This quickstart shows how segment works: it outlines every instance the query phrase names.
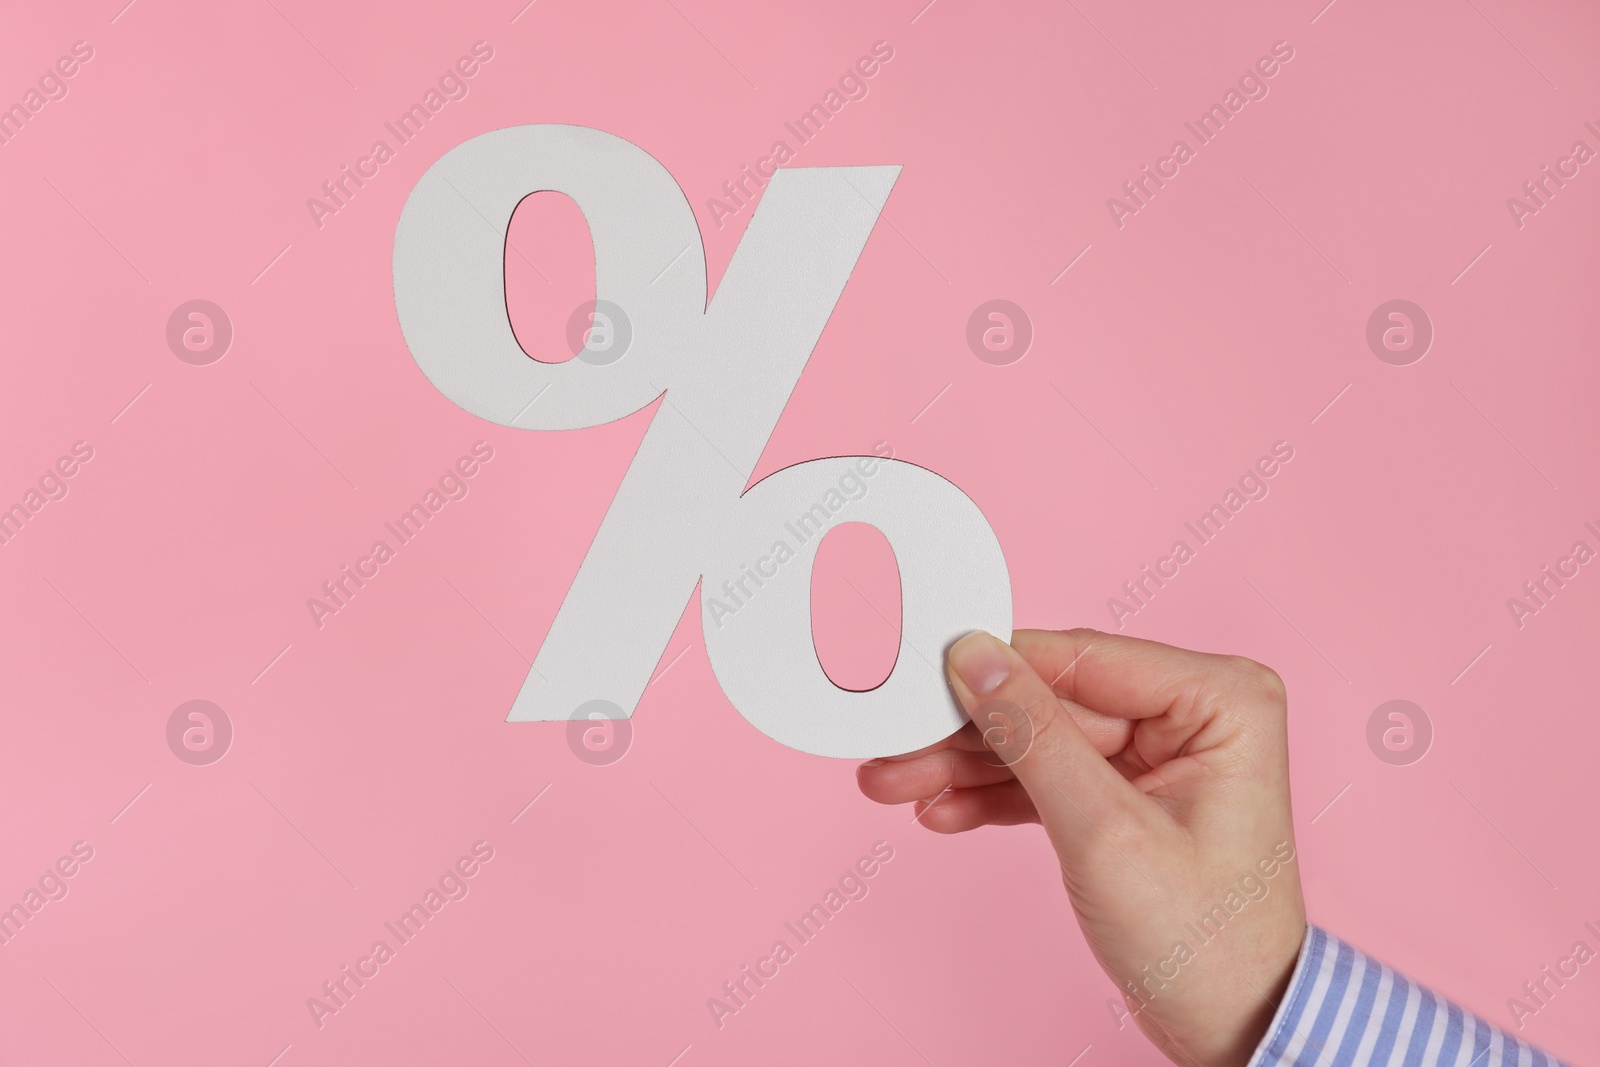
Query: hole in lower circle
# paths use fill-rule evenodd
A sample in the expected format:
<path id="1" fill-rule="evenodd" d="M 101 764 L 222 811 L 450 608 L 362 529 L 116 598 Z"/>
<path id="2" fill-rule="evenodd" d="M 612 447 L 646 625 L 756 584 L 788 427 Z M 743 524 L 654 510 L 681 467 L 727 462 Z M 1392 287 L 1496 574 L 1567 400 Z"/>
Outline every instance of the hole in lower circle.
<path id="1" fill-rule="evenodd" d="M 899 652 L 902 611 L 900 575 L 893 548 L 882 532 L 867 523 L 853 522 L 837 525 L 824 536 L 816 554 L 810 590 L 812 637 L 818 659 L 826 676 L 841 689 L 860 692 L 877 688 L 886 681 L 894 669 Z"/>

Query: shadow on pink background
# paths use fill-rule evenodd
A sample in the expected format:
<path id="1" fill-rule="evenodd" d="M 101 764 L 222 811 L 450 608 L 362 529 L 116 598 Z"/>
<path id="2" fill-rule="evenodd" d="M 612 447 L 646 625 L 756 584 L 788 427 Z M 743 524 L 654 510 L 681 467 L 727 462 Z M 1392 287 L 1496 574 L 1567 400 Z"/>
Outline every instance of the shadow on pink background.
<path id="1" fill-rule="evenodd" d="M 989 515 L 1011 566 L 1018 626 L 1092 626 L 1266 661 L 1288 680 L 1299 840 L 1311 918 L 1507 1028 L 1509 999 L 1600 919 L 1593 725 L 1600 580 L 1586 565 L 1536 613 L 1516 619 L 1506 603 L 1600 524 L 1594 412 L 1599 163 L 1588 163 L 1536 212 L 1517 220 L 1506 201 L 1583 141 L 1600 151 L 1600 13 L 1579 2 L 1250 3 L 1228 6 L 885 4 L 732 5 L 698 1 L 334 6 L 282 0 L 221 4 L 116 1 L 12 9 L 0 42 L 0 98 L 19 100 L 81 40 L 93 53 L 0 149 L 7 388 L 0 399 L 0 506 L 21 501 L 78 441 L 93 454 L 0 550 L 7 759 L 0 787 L 0 903 L 19 900 L 80 841 L 93 854 L 2 948 L 0 1064 L 681 1063 L 1163 1063 L 1107 1006 L 1115 992 L 1082 945 L 1043 837 L 1033 827 L 940 838 L 858 796 L 852 766 L 780 748 L 728 706 L 706 664 L 697 611 L 688 610 L 634 719 L 626 756 L 602 767 L 577 758 L 564 725 L 502 721 L 651 414 L 582 432 L 523 433 L 475 420 L 426 382 L 399 336 L 389 270 L 395 221 L 412 184 L 439 155 L 477 133 L 524 123 L 567 122 L 611 131 L 658 157 L 696 207 L 714 287 L 753 212 L 708 203 L 782 139 L 800 166 L 900 163 L 901 178 L 756 473 L 882 443 L 959 484 Z M 558 338 L 593 274 L 560 203 L 529 203 L 513 228 L 507 283 L 523 340 Z M 820 642 L 842 680 L 882 676 L 886 621 L 842 582 L 892 601 L 881 549 L 838 553 L 818 582 Z M 878 841 L 893 850 L 868 887 L 721 1028 L 705 1006 Z M 455 500 L 320 627 L 306 604 L 480 440 L 494 451 Z M 1294 450 L 1269 487 L 1131 616 L 1107 605 L 1280 440 Z M 1279 41 L 1293 51 L 1255 99 L 1120 226 L 1108 205 Z M 306 206 L 478 42 L 493 57 L 333 215 Z M 1600 1055 L 1600 974 L 1585 970 L 1518 1032 L 1570 1061 Z M 1021 305 L 1035 333 L 1023 359 L 996 367 L 967 348 L 967 317 L 991 298 Z M 1368 316 L 1392 298 L 1422 307 L 1435 333 L 1421 361 L 1391 366 L 1367 346 Z M 194 298 L 221 306 L 235 335 L 220 361 L 193 366 L 168 349 L 168 316 Z M 1394 698 L 1423 708 L 1434 734 L 1425 759 L 1393 766 L 1368 747 L 1368 717 Z M 234 731 L 225 759 L 195 766 L 167 745 L 173 709 L 198 698 L 222 707 Z M 879 41 L 893 54 L 808 144 L 785 129 Z M 462 892 L 404 945 L 385 930 L 481 842 Z M 316 1019 L 306 1004 L 385 939 L 397 948 L 336 1013 Z"/>

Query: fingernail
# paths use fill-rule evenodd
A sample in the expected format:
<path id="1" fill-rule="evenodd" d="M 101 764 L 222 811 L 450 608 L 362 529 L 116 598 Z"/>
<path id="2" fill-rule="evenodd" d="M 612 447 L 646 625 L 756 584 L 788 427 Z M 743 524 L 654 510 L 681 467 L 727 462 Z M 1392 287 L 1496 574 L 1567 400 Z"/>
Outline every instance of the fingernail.
<path id="1" fill-rule="evenodd" d="M 878 759 L 872 759 L 864 762 L 860 766 L 864 768 L 872 768 L 884 765 L 886 761 L 880 758 Z"/>
<path id="2" fill-rule="evenodd" d="M 992 635 L 983 631 L 975 631 L 957 641 L 949 652 L 949 664 L 962 681 L 976 696 L 985 696 L 999 688 L 1010 675 L 1010 663 L 1003 644 Z"/>

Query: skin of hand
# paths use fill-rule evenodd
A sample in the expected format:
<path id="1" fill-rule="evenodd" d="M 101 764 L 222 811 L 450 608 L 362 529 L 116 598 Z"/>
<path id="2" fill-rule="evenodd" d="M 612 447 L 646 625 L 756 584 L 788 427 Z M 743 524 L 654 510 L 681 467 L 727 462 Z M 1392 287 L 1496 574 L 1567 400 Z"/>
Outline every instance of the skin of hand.
<path id="1" fill-rule="evenodd" d="M 914 802 L 925 827 L 954 834 L 989 824 L 1042 823 L 1059 859 L 1065 890 L 1090 948 L 1146 1036 L 1173 1062 L 1200 1067 L 1244 1066 L 1263 1037 L 1292 976 L 1306 926 L 1289 802 L 1286 689 L 1274 671 L 1245 658 L 1206 654 L 1133 638 L 1083 630 L 1015 632 L 1010 645 L 980 630 L 953 644 L 946 661 L 948 680 L 972 721 L 948 739 L 920 751 L 865 763 L 857 771 L 864 795 L 885 805 Z"/>

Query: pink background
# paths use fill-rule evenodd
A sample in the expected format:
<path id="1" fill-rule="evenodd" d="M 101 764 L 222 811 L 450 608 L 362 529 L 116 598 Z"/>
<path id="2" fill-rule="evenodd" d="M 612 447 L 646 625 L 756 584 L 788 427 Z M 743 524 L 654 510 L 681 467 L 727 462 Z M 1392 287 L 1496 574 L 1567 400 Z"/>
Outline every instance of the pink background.
<path id="1" fill-rule="evenodd" d="M 635 717 L 632 750 L 605 768 L 578 761 L 562 724 L 505 724 L 506 711 L 651 415 L 579 433 L 519 432 L 476 421 L 427 383 L 400 338 L 389 278 L 394 223 L 411 185 L 442 152 L 483 131 L 541 121 L 596 126 L 639 144 L 672 171 L 701 218 L 714 287 L 751 212 L 717 228 L 705 203 L 881 39 L 895 54 L 794 165 L 901 164 L 905 170 L 756 474 L 881 442 L 963 486 L 989 516 L 1011 564 L 1018 626 L 1114 626 L 1105 603 L 1279 439 L 1296 457 L 1124 632 L 1267 661 L 1289 682 L 1299 842 L 1311 917 L 1505 1027 L 1506 1000 L 1600 920 L 1594 817 L 1600 577 L 1587 568 L 1519 630 L 1505 600 L 1600 520 L 1596 271 L 1600 164 L 1590 164 L 1519 230 L 1504 202 L 1600 122 L 1600 12 L 1578 0 L 1161 4 L 562 2 L 411 5 L 101 0 L 9 7 L 0 39 L 0 99 L 19 98 L 78 39 L 95 55 L 0 153 L 7 388 L 0 395 L 0 503 L 10 505 L 80 439 L 95 455 L 0 553 L 7 754 L 0 783 L 0 903 L 17 899 L 79 839 L 95 855 L 0 953 L 3 1064 L 682 1063 L 1159 1063 L 1106 1006 L 1114 991 L 1085 950 L 1035 827 L 939 838 L 856 793 L 852 767 L 775 745 L 728 706 L 706 664 L 697 610 L 687 612 Z M 496 457 L 345 609 L 317 630 L 305 602 L 481 438 Z M 719 1031 L 705 1005 L 879 839 L 896 850 L 871 887 Z M 496 850 L 471 885 L 319 1031 L 305 1003 L 479 839 Z M 1269 88 L 1120 230 L 1105 202 L 1281 39 L 1296 52 Z M 305 204 L 479 39 L 495 57 L 345 208 L 317 229 Z M 520 216 L 508 272 L 522 336 L 558 338 L 588 268 Z M 1520 1033 L 1577 1062 L 1600 1059 L 1600 972 L 1588 967 Z M 966 348 L 966 317 L 992 297 L 1025 307 L 1037 336 L 1021 362 L 991 367 Z M 1437 333 L 1420 363 L 1390 367 L 1366 347 L 1367 316 L 1392 297 L 1421 304 Z M 212 299 L 234 322 L 232 350 L 210 367 L 180 363 L 163 338 L 174 307 Z M 1437 735 L 1420 763 L 1390 767 L 1367 748 L 1367 716 L 1396 697 L 1421 705 Z M 168 715 L 199 697 L 225 708 L 236 734 L 224 760 L 191 767 L 166 747 Z M 835 578 L 826 615 L 881 658 L 883 622 Z"/>

